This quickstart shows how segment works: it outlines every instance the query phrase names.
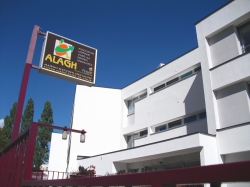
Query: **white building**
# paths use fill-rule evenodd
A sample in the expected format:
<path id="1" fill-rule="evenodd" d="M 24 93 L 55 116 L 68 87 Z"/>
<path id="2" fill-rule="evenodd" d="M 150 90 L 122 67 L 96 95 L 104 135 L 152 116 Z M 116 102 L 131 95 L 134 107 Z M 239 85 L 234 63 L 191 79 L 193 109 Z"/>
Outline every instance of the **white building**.
<path id="1" fill-rule="evenodd" d="M 63 171 L 67 168 L 67 159 L 71 158 L 68 167 L 69 172 L 76 170 L 79 165 L 87 166 L 92 165 L 96 166 L 97 175 L 103 175 L 107 173 L 114 173 L 122 169 L 131 172 L 141 172 L 193 166 L 201 166 L 215 164 L 250 160 L 250 44 L 250 0 L 234 0 L 195 24 L 198 41 L 198 47 L 167 63 L 149 74 L 121 89 L 114 89 L 110 88 L 77 86 L 76 91 L 72 117 L 72 128 L 87 131 L 85 144 L 79 143 L 79 134 L 72 133 L 69 157 L 65 156 L 68 151 L 68 142 L 61 140 L 61 134 L 52 134 L 51 153 L 48 170 Z M 66 146 L 57 146 L 62 143 Z"/>

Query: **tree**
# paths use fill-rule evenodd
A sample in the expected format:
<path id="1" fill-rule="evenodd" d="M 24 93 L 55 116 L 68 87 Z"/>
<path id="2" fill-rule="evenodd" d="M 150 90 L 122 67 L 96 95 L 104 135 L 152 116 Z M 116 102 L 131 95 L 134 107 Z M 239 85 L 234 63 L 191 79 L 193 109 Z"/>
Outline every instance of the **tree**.
<path id="1" fill-rule="evenodd" d="M 15 115 L 16 111 L 17 103 L 15 103 L 17 102 L 13 103 L 13 105 L 10 111 L 10 115 L 9 116 L 7 115 L 4 119 L 4 124 L 3 128 L 5 132 L 5 137 L 7 138 L 8 142 L 10 141 L 12 133 L 12 129 L 14 124 Z"/>
<path id="2" fill-rule="evenodd" d="M 10 114 L 5 117 L 4 120 L 4 124 L 3 128 L 0 129 L 0 150 L 6 146 L 10 140 L 11 138 L 12 132 L 12 128 L 14 123 L 15 115 L 17 104 L 18 103 L 14 102 L 12 107 L 10 111 Z"/>
<path id="3" fill-rule="evenodd" d="M 8 142 L 8 140 L 5 135 L 5 130 L 2 128 L 0 128 L 0 151 L 3 149 Z"/>
<path id="4" fill-rule="evenodd" d="M 51 135 L 53 131 L 53 129 L 51 128 L 43 127 L 39 127 L 37 140 L 35 152 L 34 157 L 34 164 L 35 168 L 40 168 L 40 167 L 43 163 L 48 162 L 49 156 L 49 145 L 48 145 L 51 140 Z M 46 101 L 43 111 L 41 115 L 41 119 L 37 120 L 41 123 L 48 124 L 53 124 L 53 111 L 51 107 L 51 105 L 49 101 Z"/>
<path id="5" fill-rule="evenodd" d="M 28 102 L 25 109 L 24 113 L 22 117 L 21 130 L 21 132 L 24 132 L 30 125 L 32 121 L 33 123 L 34 111 L 34 103 L 32 98 L 31 97 L 28 101 Z"/>

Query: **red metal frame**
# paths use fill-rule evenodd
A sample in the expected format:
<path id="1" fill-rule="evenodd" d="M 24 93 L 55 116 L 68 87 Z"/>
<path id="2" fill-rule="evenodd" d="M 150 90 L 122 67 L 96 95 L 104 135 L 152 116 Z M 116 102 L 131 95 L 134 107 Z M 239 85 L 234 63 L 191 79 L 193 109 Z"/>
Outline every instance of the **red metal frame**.
<path id="1" fill-rule="evenodd" d="M 31 39 L 30 43 L 26 60 L 25 67 L 22 80 L 17 106 L 14 123 L 14 126 L 12 134 L 11 140 L 13 140 L 18 136 L 22 114 L 23 107 L 26 93 L 28 82 L 29 77 L 30 73 L 30 70 L 32 66 L 32 61 L 36 43 L 37 37 L 39 33 L 39 26 L 35 25 L 33 30 Z"/>
<path id="2" fill-rule="evenodd" d="M 36 139 L 38 130 L 38 126 L 37 124 L 33 122 L 30 126 L 30 135 L 29 133 L 28 143 L 27 147 L 26 152 L 24 163 L 25 166 L 24 171 L 23 179 L 26 180 L 31 180 L 32 178 L 32 173 L 33 161 L 35 149 L 36 143 Z"/>
<path id="3" fill-rule="evenodd" d="M 47 128 L 62 129 L 64 128 L 52 125 L 34 122 L 32 122 L 29 128 L 8 144 L 0 153 L 0 187 L 16 187 L 20 186 L 23 180 L 32 180 L 32 173 L 33 161 L 36 143 L 36 139 L 38 130 L 38 126 L 42 126 Z M 82 130 L 83 131 L 67 128 L 67 131 L 70 131 L 78 133 L 86 133 L 86 131 Z M 59 172 L 58 175 L 59 177 Z"/>
<path id="4" fill-rule="evenodd" d="M 72 132 L 80 133 L 84 133 L 84 134 L 88 132 L 86 131 L 84 129 L 82 130 L 78 130 L 65 127 L 67 126 L 64 127 L 56 126 L 48 124 L 45 124 L 37 122 L 32 122 L 40 126 L 43 126 L 49 128 L 57 129 L 64 130 Z"/>
<path id="5" fill-rule="evenodd" d="M 30 133 L 29 129 L 27 130 L 12 141 L 0 152 L 0 186 L 7 187 L 16 187 L 20 185 L 22 181 L 22 173 L 24 166 L 24 159 L 26 154 L 26 150 L 28 143 L 28 138 Z"/>
<path id="6" fill-rule="evenodd" d="M 24 181 L 22 185 L 26 187 L 35 186 L 119 186 L 150 185 L 153 187 L 159 187 L 163 184 L 176 184 L 209 183 L 232 182 L 243 182 L 250 181 L 250 176 L 249 172 L 250 166 L 250 161 L 246 161 L 244 162 L 230 163 L 215 165 L 195 167 L 176 169 L 167 170 L 132 174 L 126 174 L 113 176 L 93 177 L 80 178 L 68 179 L 55 180 L 39 181 Z"/>

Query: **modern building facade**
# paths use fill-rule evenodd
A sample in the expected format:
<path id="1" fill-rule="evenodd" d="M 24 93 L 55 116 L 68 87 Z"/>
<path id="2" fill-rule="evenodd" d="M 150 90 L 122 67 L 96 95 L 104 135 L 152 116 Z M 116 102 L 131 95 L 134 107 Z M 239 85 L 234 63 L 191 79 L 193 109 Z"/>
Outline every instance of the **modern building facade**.
<path id="1" fill-rule="evenodd" d="M 68 168 L 69 172 L 76 170 L 79 165 L 87 166 L 92 165 L 96 166 L 97 175 L 104 175 L 108 173 L 114 173 L 122 169 L 132 173 L 195 166 L 203 166 L 207 165 L 250 160 L 250 44 L 250 0 L 236 0 L 230 2 L 221 8 L 195 24 L 198 42 L 198 47 L 186 53 L 172 61 L 160 66 L 149 74 L 121 89 L 94 87 L 77 86 L 76 91 L 72 117 L 72 129 L 85 129 L 87 133 L 85 145 L 79 143 L 79 134 L 72 133 L 69 139 L 70 145 L 64 146 L 66 150 L 58 150 L 58 145 L 62 142 L 60 134 L 53 134 L 51 145 L 51 158 L 49 162 L 49 170 L 55 170 Z M 68 157 L 63 156 L 61 161 L 60 154 L 68 153 Z M 249 183 L 242 183 L 241 186 L 249 186 Z M 234 186 L 233 183 L 226 186 Z"/>

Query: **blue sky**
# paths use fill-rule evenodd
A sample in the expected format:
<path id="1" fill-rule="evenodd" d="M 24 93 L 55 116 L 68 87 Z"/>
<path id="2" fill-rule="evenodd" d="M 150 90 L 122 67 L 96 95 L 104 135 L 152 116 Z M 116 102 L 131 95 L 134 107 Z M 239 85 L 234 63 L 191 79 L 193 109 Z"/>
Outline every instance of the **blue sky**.
<path id="1" fill-rule="evenodd" d="M 13 103 L 17 101 L 26 58 L 31 35 L 34 25 L 39 25 L 43 32 L 49 31 L 71 39 L 95 48 L 98 50 L 97 61 L 96 82 L 95 86 L 118 88 L 122 88 L 152 71 L 161 63 L 166 63 L 192 49 L 198 46 L 197 41 L 195 27 L 195 23 L 204 17 L 229 1 L 230 0 L 94 0 L 90 1 L 84 0 L 69 1 L 63 0 L 45 0 L 41 1 L 35 0 L 16 1 L 12 0 L 1 0 L 0 5 L 0 88 L 0 120 L 8 115 Z M 44 104 L 48 99 L 51 102 L 54 113 L 54 124 L 60 126 L 69 126 L 70 122 L 76 84 L 40 73 L 36 70 L 32 68 L 27 91 L 25 103 L 25 106 L 29 98 L 33 98 L 35 105 L 35 110 L 34 121 L 38 121 L 41 115 Z M 43 42 L 43 37 L 39 37 L 37 41 L 35 52 L 33 59 L 33 64 L 38 66 Z"/>

